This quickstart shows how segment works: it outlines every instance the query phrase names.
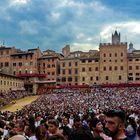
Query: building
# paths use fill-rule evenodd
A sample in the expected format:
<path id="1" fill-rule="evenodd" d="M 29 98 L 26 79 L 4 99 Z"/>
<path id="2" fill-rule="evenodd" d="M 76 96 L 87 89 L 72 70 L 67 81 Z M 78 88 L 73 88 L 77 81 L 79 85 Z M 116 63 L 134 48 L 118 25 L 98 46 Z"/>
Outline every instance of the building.
<path id="1" fill-rule="evenodd" d="M 93 51 L 85 52 L 83 53 L 80 58 L 79 73 L 80 81 L 79 79 L 79 84 L 82 85 L 84 84 L 91 85 L 99 84 L 99 59 L 100 61 L 99 55 L 99 51 L 95 50 L 97 51 Z"/>
<path id="2" fill-rule="evenodd" d="M 24 87 L 24 83 L 23 78 L 18 77 L 13 75 L 8 74 L 0 73 L 0 91 L 3 92 L 7 92 L 13 90 L 25 90 Z"/>
<path id="3" fill-rule="evenodd" d="M 127 58 L 127 43 L 125 42 L 121 42 L 120 39 L 120 33 L 118 34 L 116 30 L 114 34 L 112 34 L 112 43 L 100 43 L 99 50 L 100 54 L 99 67 L 99 78 L 100 84 L 106 84 L 110 83 L 114 84 L 119 83 L 128 83 L 128 63 Z"/>
<path id="4" fill-rule="evenodd" d="M 136 50 L 132 51 L 132 52 L 128 54 L 128 82 L 131 83 L 140 83 L 140 50 Z"/>
<path id="5" fill-rule="evenodd" d="M 2 73 L 6 73 L 24 78 L 24 86 L 26 90 L 36 93 L 37 89 L 41 86 L 60 85 L 96 85 L 107 84 L 136 83 L 140 83 L 140 50 L 135 50 L 131 41 L 128 47 L 127 42 L 121 42 L 121 34 L 116 31 L 112 34 L 111 43 L 99 43 L 99 50 L 90 50 L 87 52 L 79 51 L 75 51 L 71 52 L 70 45 L 66 45 L 62 50 L 62 53 L 58 53 L 53 50 L 47 50 L 43 52 L 38 48 L 30 49 L 26 51 L 22 51 L 14 47 L 10 47 L 0 46 L 0 70 Z"/>
<path id="6" fill-rule="evenodd" d="M 56 51 L 51 50 L 47 50 L 45 51 L 44 51 L 42 56 L 38 58 L 37 63 L 38 61 L 38 70 L 39 74 L 44 74 L 48 75 L 45 77 L 40 77 L 38 81 L 37 82 L 38 84 L 51 85 L 56 85 L 57 83 L 57 79 L 60 72 L 60 66 L 59 61 L 60 63 L 60 58 L 63 57 L 61 54 L 54 52 Z"/>
<path id="7" fill-rule="evenodd" d="M 14 47 L 12 47 L 0 46 L 0 72 L 3 72 L 8 74 L 12 74 L 12 63 L 11 60 L 12 62 L 10 55 L 17 52 L 18 50 Z"/>
<path id="8" fill-rule="evenodd" d="M 11 61 L 11 70 L 12 74 L 17 76 L 25 78 L 24 79 L 24 86 L 27 91 L 31 92 L 36 93 L 36 89 L 38 88 L 38 84 L 36 84 L 36 81 L 38 81 L 38 77 L 43 76 L 45 75 L 40 75 L 38 74 L 38 70 L 37 59 L 42 56 L 42 53 L 39 48 L 35 48 L 33 49 L 29 49 L 26 51 L 19 51 L 10 55 Z"/>

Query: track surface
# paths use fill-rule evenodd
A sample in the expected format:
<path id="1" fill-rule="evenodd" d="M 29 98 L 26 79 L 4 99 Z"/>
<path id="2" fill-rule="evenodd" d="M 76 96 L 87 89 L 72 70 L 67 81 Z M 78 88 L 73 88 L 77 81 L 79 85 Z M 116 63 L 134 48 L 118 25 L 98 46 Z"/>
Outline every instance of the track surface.
<path id="1" fill-rule="evenodd" d="M 29 104 L 34 101 L 39 97 L 37 96 L 29 96 L 18 100 L 16 100 L 14 104 L 7 105 L 1 108 L 0 107 L 0 111 L 4 112 L 5 111 L 15 112 L 16 111 L 22 109 L 25 105 Z"/>

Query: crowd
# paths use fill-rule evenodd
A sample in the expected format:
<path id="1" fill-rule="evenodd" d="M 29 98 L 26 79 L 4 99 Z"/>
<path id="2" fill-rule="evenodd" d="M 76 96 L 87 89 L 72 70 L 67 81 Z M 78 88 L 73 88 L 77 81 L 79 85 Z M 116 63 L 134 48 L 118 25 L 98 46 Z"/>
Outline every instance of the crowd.
<path id="1" fill-rule="evenodd" d="M 14 103 L 14 101 L 12 100 L 23 98 L 32 94 L 26 91 L 22 91 L 18 90 L 19 91 L 14 91 L 4 92 L 0 91 L 0 107 L 2 107 L 9 104 L 10 103 Z"/>
<path id="2" fill-rule="evenodd" d="M 40 95 L 38 99 L 30 104 L 25 106 L 22 110 L 19 110 L 13 113 L 11 112 L 1 112 L 0 117 L 0 133 L 2 131 L 1 139 L 11 139 L 16 136 L 20 140 L 20 137 L 24 139 L 35 140 L 93 140 L 114 140 L 118 139 L 125 140 L 129 139 L 132 140 L 138 140 L 140 136 L 140 87 L 102 88 L 95 88 L 67 89 L 51 89 L 47 90 L 45 94 Z"/>

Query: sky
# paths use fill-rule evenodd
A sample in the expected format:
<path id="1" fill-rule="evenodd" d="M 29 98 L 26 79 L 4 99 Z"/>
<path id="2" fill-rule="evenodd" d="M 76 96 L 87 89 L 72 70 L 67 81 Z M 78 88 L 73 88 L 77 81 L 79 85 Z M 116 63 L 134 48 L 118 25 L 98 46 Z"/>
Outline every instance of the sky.
<path id="1" fill-rule="evenodd" d="M 133 44 L 135 49 L 140 50 L 140 0 L 0 0 L 0 45 L 4 45 L 10 47 L 14 46 L 22 50 L 25 50 L 39 47 L 43 51 L 50 49 L 60 53 L 65 45 L 71 45 L 71 51 L 79 51 L 99 50 L 99 43 L 107 43 L 111 42 L 111 37 L 112 33 L 116 30 L 121 33 L 121 42 L 128 42 L 128 45 L 131 41 Z"/>

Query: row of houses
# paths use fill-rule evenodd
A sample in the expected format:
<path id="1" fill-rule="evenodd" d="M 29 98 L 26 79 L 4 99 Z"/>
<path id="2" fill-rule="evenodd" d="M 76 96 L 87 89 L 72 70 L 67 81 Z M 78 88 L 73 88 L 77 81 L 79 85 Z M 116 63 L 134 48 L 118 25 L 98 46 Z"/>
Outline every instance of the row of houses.
<path id="1" fill-rule="evenodd" d="M 88 52 L 78 51 L 71 52 L 70 45 L 67 45 L 63 48 L 61 53 L 58 53 L 53 50 L 47 50 L 42 52 L 39 48 L 28 49 L 27 51 L 23 51 L 15 48 L 16 47 L 12 47 L 0 46 L 0 72 L 5 74 L 9 74 L 15 76 L 15 77 L 24 79 L 24 88 L 32 92 L 36 92 L 39 86 L 46 85 L 98 85 L 105 84 L 136 83 L 140 83 L 140 50 L 135 50 L 132 43 L 128 44 L 125 42 L 121 42 L 120 34 L 116 30 L 112 35 L 112 43 L 99 43 L 99 50 L 89 50 Z"/>

